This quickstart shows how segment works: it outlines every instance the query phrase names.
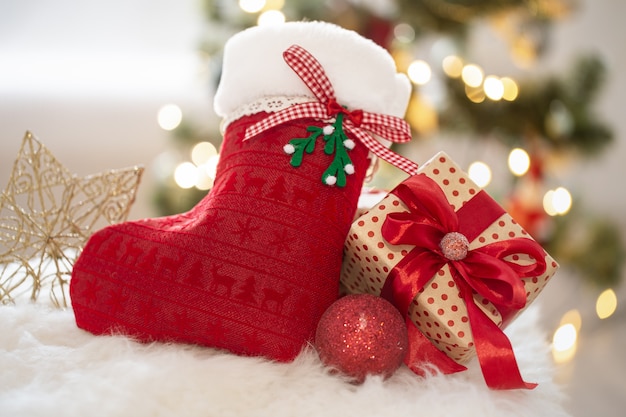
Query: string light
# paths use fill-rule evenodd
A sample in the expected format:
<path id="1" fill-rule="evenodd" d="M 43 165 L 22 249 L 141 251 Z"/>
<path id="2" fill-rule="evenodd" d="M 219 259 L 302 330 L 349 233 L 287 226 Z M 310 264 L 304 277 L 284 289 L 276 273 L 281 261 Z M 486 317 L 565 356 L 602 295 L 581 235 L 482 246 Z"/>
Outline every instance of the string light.
<path id="1" fill-rule="evenodd" d="M 272 26 L 281 24 L 286 21 L 286 17 L 281 11 L 277 10 L 268 10 L 259 15 L 257 22 L 258 26 Z"/>
<path id="2" fill-rule="evenodd" d="M 558 327 L 553 336 L 552 351 L 553 357 L 556 363 L 564 363 L 570 361 L 576 353 L 578 332 L 574 325 L 571 323 L 566 323 Z"/>
<path id="3" fill-rule="evenodd" d="M 572 197 L 568 190 L 563 187 L 558 187 L 554 193 L 553 200 L 553 204 L 558 214 L 566 214 L 570 210 L 572 202 Z"/>
<path id="4" fill-rule="evenodd" d="M 551 216 L 562 215 L 566 214 L 571 208 L 572 203 L 572 199 L 571 195 L 568 190 L 563 187 L 559 187 L 556 189 L 547 191 L 543 199 L 543 207 L 546 213 Z"/>
<path id="5" fill-rule="evenodd" d="M 404 23 L 400 23 L 394 27 L 393 33 L 396 40 L 403 43 L 411 43 L 415 38 L 415 31 L 411 25 Z"/>
<path id="6" fill-rule="evenodd" d="M 239 0 L 239 6 L 244 12 L 251 13 L 256 13 L 260 11 L 264 8 L 266 4 L 266 0 Z"/>
<path id="7" fill-rule="evenodd" d="M 484 91 L 480 86 L 478 87 L 472 87 L 468 85 L 465 85 L 465 93 L 469 100 L 475 103 L 481 103 L 485 100 L 486 96 Z"/>
<path id="8" fill-rule="evenodd" d="M 209 159 L 217 154 L 217 149 L 212 143 L 208 142 L 199 142 L 192 148 L 191 155 L 192 162 L 197 166 L 205 164 Z"/>
<path id="9" fill-rule="evenodd" d="M 468 175 L 473 182 L 480 187 L 483 188 L 485 187 L 491 182 L 492 176 L 491 170 L 488 165 L 481 161 L 478 161 L 471 163 L 468 169 Z"/>
<path id="10" fill-rule="evenodd" d="M 484 101 L 486 97 L 494 101 L 498 101 L 503 99 L 507 101 L 512 101 L 517 98 L 519 91 L 517 83 L 511 77 L 499 77 L 492 75 L 485 77 L 484 72 L 481 67 L 475 64 L 464 64 L 462 59 L 455 55 L 447 55 L 442 62 L 442 68 L 445 74 L 451 78 L 457 78 L 461 77 L 466 87 L 465 89 L 467 97 L 474 103 L 480 103 Z"/>
<path id="11" fill-rule="evenodd" d="M 567 323 L 560 326 L 555 332 L 553 338 L 553 345 L 554 349 L 558 351 L 562 351 L 566 350 L 570 348 L 576 343 L 577 337 L 577 333 L 576 329 L 574 325 L 570 323 Z"/>
<path id="12" fill-rule="evenodd" d="M 502 84 L 504 89 L 503 93 L 502 98 L 507 101 L 513 101 L 517 98 L 519 91 L 517 83 L 509 77 L 502 77 L 500 80 Z"/>
<path id="13" fill-rule="evenodd" d="M 553 204 L 554 190 L 548 190 L 545 194 L 543 200 L 543 207 L 545 212 L 550 216 L 555 216 L 558 214 Z"/>
<path id="14" fill-rule="evenodd" d="M 526 174 L 530 166 L 530 158 L 527 152 L 520 148 L 515 148 L 509 153 L 508 160 L 508 165 L 510 170 L 514 175 L 519 176 Z"/>
<path id="15" fill-rule="evenodd" d="M 422 60 L 414 60 L 409 66 L 407 70 L 407 74 L 412 82 L 419 85 L 423 85 L 427 83 L 431 78 L 432 73 L 430 67 L 428 63 Z"/>
<path id="16" fill-rule="evenodd" d="M 451 78 L 457 78 L 461 77 L 463 68 L 463 63 L 462 59 L 457 56 L 453 55 L 449 55 L 443 59 L 442 64 L 442 68 L 445 74 Z"/>
<path id="17" fill-rule="evenodd" d="M 611 289 L 607 289 L 600 294 L 597 299 L 596 304 L 596 313 L 600 319 L 605 319 L 611 316 L 616 311 L 617 305 L 617 298 L 615 292 Z"/>
<path id="18" fill-rule="evenodd" d="M 174 170 L 174 181 L 180 188 L 187 189 L 195 187 L 201 190 L 208 190 L 213 186 L 216 175 L 217 165 L 219 161 L 219 155 L 217 150 L 213 144 L 209 142 L 199 142 L 191 149 L 191 158 L 193 162 L 185 162 L 178 164 Z"/>
<path id="19" fill-rule="evenodd" d="M 198 171 L 197 166 L 190 162 L 183 162 L 177 166 L 174 172 L 174 180 L 178 186 L 184 189 L 188 189 L 196 185 L 198 177 Z"/>
<path id="20" fill-rule="evenodd" d="M 463 67 L 461 74 L 462 79 L 464 83 L 468 86 L 473 87 L 478 87 L 482 84 L 484 76 L 483 70 L 478 66 L 474 64 L 468 64 Z"/>
<path id="21" fill-rule="evenodd" d="M 561 318 L 559 326 L 553 335 L 552 354 L 556 363 L 564 363 L 570 361 L 574 356 L 576 352 L 577 346 L 578 335 L 580 331 L 582 323 L 582 319 L 579 310 L 573 309 L 566 312 Z"/>
<path id="22" fill-rule="evenodd" d="M 554 190 L 552 201 L 553 206 L 558 215 L 562 215 L 566 214 L 570 210 L 572 203 L 572 199 L 571 195 L 568 190 L 563 187 L 559 187 Z"/>
<path id="23" fill-rule="evenodd" d="M 182 120 L 182 111 L 178 105 L 172 104 L 167 104 L 160 108 L 157 114 L 157 120 L 160 127 L 165 130 L 170 131 L 178 127 Z"/>
<path id="24" fill-rule="evenodd" d="M 491 75 L 486 77 L 484 81 L 483 88 L 485 93 L 488 98 L 494 101 L 498 101 L 502 99 L 504 94 L 504 86 L 501 80 L 495 76 Z"/>

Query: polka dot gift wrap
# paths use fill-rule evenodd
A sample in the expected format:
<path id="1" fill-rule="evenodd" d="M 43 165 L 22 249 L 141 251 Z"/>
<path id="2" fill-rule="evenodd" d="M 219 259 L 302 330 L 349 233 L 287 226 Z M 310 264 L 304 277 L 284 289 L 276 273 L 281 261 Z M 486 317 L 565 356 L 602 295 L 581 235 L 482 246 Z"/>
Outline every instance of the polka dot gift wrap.
<path id="1" fill-rule="evenodd" d="M 341 282 L 348 293 L 371 293 L 391 300 L 406 318 L 413 346 L 405 361 L 417 374 L 427 362 L 436 365 L 446 374 L 466 369 L 461 365 L 477 352 L 487 383 L 493 388 L 533 388 L 533 384 L 524 383 L 520 377 L 510 344 L 501 330 L 534 300 L 557 270 L 558 264 L 484 191 L 479 188 L 443 151 L 423 165 L 417 174 L 404 181 L 368 212 L 353 222 L 345 243 Z M 507 357 L 501 361 L 497 352 L 505 352 Z"/>

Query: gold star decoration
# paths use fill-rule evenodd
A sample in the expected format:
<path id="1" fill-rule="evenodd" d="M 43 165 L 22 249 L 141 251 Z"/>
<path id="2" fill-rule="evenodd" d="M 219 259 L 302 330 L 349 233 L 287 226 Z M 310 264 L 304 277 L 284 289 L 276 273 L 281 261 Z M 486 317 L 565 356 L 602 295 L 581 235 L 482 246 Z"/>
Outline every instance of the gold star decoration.
<path id="1" fill-rule="evenodd" d="M 35 138 L 32 133 L 27 132 L 24 138 L 13 167 L 7 187 L 0 195 L 0 304 L 14 304 L 17 298 L 29 294 L 29 299 L 36 302 L 43 288 L 48 289 L 52 303 L 57 307 L 68 307 L 67 289 L 73 265 L 87 240 L 93 232 L 104 226 L 125 221 L 135 197 L 143 170 L 142 166 L 108 171 L 79 178 L 58 162 L 49 150 Z"/>

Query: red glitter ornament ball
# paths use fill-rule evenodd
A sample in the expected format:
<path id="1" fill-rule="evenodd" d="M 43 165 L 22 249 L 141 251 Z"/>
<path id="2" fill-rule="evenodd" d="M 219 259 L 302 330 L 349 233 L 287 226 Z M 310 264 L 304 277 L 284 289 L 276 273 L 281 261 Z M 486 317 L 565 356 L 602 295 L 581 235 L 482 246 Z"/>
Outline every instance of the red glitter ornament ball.
<path id="1" fill-rule="evenodd" d="M 356 383 L 362 383 L 367 374 L 380 375 L 386 378 L 392 375 L 402 363 L 408 348 L 408 337 L 404 319 L 396 308 L 383 298 L 367 294 L 353 294 L 341 298 L 332 304 L 321 317 L 317 327 L 315 345 L 321 360 L 326 365 L 334 368 L 346 375 L 353 378 Z"/>

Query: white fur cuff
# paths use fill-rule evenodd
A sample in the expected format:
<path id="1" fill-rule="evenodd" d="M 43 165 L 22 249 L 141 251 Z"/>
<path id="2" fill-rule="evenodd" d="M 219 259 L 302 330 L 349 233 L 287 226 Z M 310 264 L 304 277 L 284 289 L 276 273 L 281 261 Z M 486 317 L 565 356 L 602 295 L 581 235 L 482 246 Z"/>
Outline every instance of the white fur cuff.
<path id="1" fill-rule="evenodd" d="M 351 109 L 358 109 L 400 117 L 404 116 L 411 91 L 410 83 L 405 75 L 397 73 L 394 61 L 384 48 L 352 31 L 324 22 L 290 22 L 274 26 L 258 26 L 242 31 L 231 38 L 225 45 L 222 77 L 215 95 L 214 108 L 219 116 L 226 117 L 241 107 L 265 97 L 282 96 L 314 96 L 300 79 L 283 60 L 283 51 L 293 44 L 298 44 L 314 55 L 324 68 L 335 90 L 337 101 Z"/>

